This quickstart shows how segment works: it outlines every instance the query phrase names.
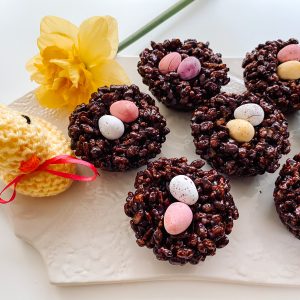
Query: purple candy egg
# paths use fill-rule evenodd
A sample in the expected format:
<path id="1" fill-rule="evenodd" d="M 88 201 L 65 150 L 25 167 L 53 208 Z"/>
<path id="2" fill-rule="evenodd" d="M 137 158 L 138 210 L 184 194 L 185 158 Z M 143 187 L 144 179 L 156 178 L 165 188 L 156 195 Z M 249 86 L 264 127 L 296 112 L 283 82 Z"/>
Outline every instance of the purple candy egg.
<path id="1" fill-rule="evenodd" d="M 178 67 L 177 72 L 182 80 L 189 80 L 194 78 L 200 73 L 201 67 L 200 61 L 195 57 L 193 56 L 189 56 L 191 57 L 188 57 L 183 60 L 182 61 Z"/>

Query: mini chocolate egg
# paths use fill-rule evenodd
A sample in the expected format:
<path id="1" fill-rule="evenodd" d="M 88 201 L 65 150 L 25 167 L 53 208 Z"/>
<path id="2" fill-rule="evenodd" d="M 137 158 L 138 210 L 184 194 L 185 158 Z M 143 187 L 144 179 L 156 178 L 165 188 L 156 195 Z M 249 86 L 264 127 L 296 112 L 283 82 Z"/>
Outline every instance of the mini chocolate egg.
<path id="1" fill-rule="evenodd" d="M 300 59 L 300 45 L 298 44 L 291 44 L 286 46 L 279 51 L 277 55 L 277 59 L 281 62 L 291 61 L 292 60 L 299 61 Z"/>
<path id="2" fill-rule="evenodd" d="M 246 103 L 248 104 L 244 104 L 236 108 L 234 112 L 234 117 L 237 119 L 242 119 L 246 120 L 252 124 L 253 126 L 257 126 L 258 125 L 264 120 L 264 111 L 260 105 L 253 103 Z"/>
<path id="3" fill-rule="evenodd" d="M 197 189 L 193 181 L 188 177 L 184 175 L 178 175 L 174 177 L 173 177 L 171 181 L 170 182 L 169 189 L 172 196 L 179 201 L 184 203 L 188 205 L 192 205 L 196 203 L 198 199 L 199 198 Z"/>
<path id="4" fill-rule="evenodd" d="M 168 233 L 172 235 L 176 235 L 181 233 L 185 231 L 190 225 L 193 219 L 193 215 L 192 211 L 188 205 L 184 203 L 180 202 L 173 202 L 166 210 L 164 216 L 164 225 L 165 229 Z"/>
<path id="5" fill-rule="evenodd" d="M 295 60 L 291 60 L 293 61 L 287 61 L 281 64 L 277 67 L 277 74 L 281 80 L 295 80 L 300 78 L 300 62 Z"/>
<path id="6" fill-rule="evenodd" d="M 201 68 L 201 66 L 200 62 L 196 57 L 192 56 L 188 57 L 187 57 L 182 61 L 178 67 L 177 72 L 182 80 L 189 80 L 196 77 L 200 72 Z"/>
<path id="7" fill-rule="evenodd" d="M 121 100 L 114 102 L 110 107 L 110 114 L 116 117 L 122 121 L 128 123 L 135 121 L 138 118 L 139 114 L 139 110 L 135 103 L 131 101 L 125 100 Z"/>
<path id="8" fill-rule="evenodd" d="M 239 142 L 249 142 L 253 138 L 255 134 L 255 130 L 252 124 L 249 122 L 245 120 L 241 119 L 234 119 L 229 121 L 225 126 L 229 129 L 229 133 L 230 137 Z"/>
<path id="9" fill-rule="evenodd" d="M 172 52 L 163 57 L 159 63 L 159 66 L 158 66 L 160 73 L 165 74 L 176 71 L 178 67 L 181 62 L 181 55 L 177 52 Z"/>
<path id="10" fill-rule="evenodd" d="M 104 115 L 98 120 L 99 129 L 102 135 L 107 139 L 112 140 L 119 139 L 123 134 L 125 129 L 124 126 L 123 122 L 114 116 L 110 115 Z"/>

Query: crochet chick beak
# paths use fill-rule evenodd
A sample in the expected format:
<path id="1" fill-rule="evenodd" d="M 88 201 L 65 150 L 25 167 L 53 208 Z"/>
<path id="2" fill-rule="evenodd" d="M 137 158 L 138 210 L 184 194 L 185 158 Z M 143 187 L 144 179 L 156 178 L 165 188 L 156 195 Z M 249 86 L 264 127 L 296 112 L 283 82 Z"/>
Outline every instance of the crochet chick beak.
<path id="1" fill-rule="evenodd" d="M 122 67 L 114 60 L 118 49 L 118 28 L 116 20 L 109 16 L 92 17 L 84 21 L 79 28 L 74 25 L 70 22 L 64 19 L 52 16 L 46 16 L 41 22 L 40 31 L 40 35 L 37 42 L 39 50 L 39 54 L 35 56 L 27 63 L 26 68 L 31 74 L 31 79 L 40 85 L 36 91 L 37 98 L 41 105 L 51 108 L 56 108 L 65 107 L 72 109 L 77 105 L 83 103 L 87 103 L 91 94 L 96 91 L 98 87 L 113 84 L 129 84 L 129 79 Z"/>

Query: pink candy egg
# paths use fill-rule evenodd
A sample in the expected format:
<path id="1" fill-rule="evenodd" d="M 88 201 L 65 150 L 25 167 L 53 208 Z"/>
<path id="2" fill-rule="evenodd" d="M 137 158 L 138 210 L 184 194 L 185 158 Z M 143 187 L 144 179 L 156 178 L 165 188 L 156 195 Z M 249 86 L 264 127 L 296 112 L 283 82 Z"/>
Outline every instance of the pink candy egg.
<path id="1" fill-rule="evenodd" d="M 281 62 L 284 62 L 293 60 L 300 61 L 300 45 L 298 44 L 290 44 L 280 50 L 277 55 L 277 59 Z"/>
<path id="2" fill-rule="evenodd" d="M 164 216 L 164 225 L 165 229 L 168 233 L 172 235 L 176 235 L 181 233 L 187 229 L 191 223 L 193 218 L 193 214 L 192 211 L 188 205 L 184 203 L 180 202 L 173 202 L 166 210 Z"/>
<path id="3" fill-rule="evenodd" d="M 135 103 L 131 101 L 125 100 L 120 100 L 118 101 L 113 103 L 110 107 L 110 114 L 116 117 L 122 121 L 127 123 L 135 121 L 138 118 L 139 114 L 139 110 Z"/>
<path id="4" fill-rule="evenodd" d="M 159 64 L 159 71 L 163 74 L 167 74 L 167 73 L 176 71 L 178 67 L 181 62 L 181 56 L 179 53 L 175 52 L 171 52 L 162 58 Z"/>
<path id="5" fill-rule="evenodd" d="M 189 80 L 196 77 L 200 72 L 201 68 L 201 66 L 200 62 L 196 57 L 192 56 L 185 58 L 180 64 L 177 70 L 177 72 L 182 80 Z"/>

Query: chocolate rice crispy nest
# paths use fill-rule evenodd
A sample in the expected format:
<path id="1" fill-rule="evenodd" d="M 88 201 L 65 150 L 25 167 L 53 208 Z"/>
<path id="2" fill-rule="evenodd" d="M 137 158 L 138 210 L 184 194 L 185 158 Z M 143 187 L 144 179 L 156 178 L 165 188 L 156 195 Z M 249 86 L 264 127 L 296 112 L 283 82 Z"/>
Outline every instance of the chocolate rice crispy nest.
<path id="1" fill-rule="evenodd" d="M 272 41 L 268 41 L 263 44 L 259 44 L 254 50 L 247 54 L 243 61 L 242 66 L 244 69 L 244 79 L 246 87 L 250 91 L 261 95 L 265 95 L 267 101 L 276 106 L 283 112 L 291 112 L 300 109 L 300 79 L 294 80 L 280 80 L 277 74 L 277 68 L 280 62 L 278 61 L 277 56 L 278 52 L 287 45 L 294 44 L 298 44 L 298 40 L 292 38 L 287 41 L 278 40 Z"/>
<path id="2" fill-rule="evenodd" d="M 266 172 L 273 173 L 279 168 L 279 160 L 282 155 L 290 152 L 290 147 L 288 125 L 286 118 L 280 111 L 262 98 L 256 96 L 248 92 L 241 94 L 233 94 L 221 93 L 209 100 L 207 104 L 196 109 L 192 116 L 191 127 L 197 154 L 208 162 L 215 169 L 223 174 L 241 176 L 252 176 Z M 225 124 L 234 118 L 234 110 L 239 106 L 248 103 L 254 103 L 258 104 L 263 108 L 265 115 L 263 122 L 255 127 L 255 134 L 253 138 L 250 142 L 240 143 L 230 138 L 228 129 Z"/>
<path id="3" fill-rule="evenodd" d="M 278 177 L 275 184 L 274 195 L 275 206 L 281 221 L 285 224 L 289 231 L 300 240 L 300 153 L 295 155 L 293 159 L 288 159 L 281 169 Z"/>
<path id="4" fill-rule="evenodd" d="M 227 236 L 231 233 L 233 226 L 233 221 L 239 218 L 238 211 L 231 196 L 229 181 L 213 169 L 206 171 L 201 169 L 205 163 L 201 160 L 195 160 L 189 165 L 186 158 L 161 158 L 155 161 L 149 163 L 145 170 L 138 172 L 135 181 L 135 192 L 129 192 L 124 206 L 124 210 L 127 216 L 131 218 L 130 223 L 136 237 L 137 244 L 142 247 L 144 246 L 152 249 L 155 255 L 158 260 L 168 261 L 172 264 L 183 265 L 187 263 L 196 264 L 200 261 L 204 261 L 207 256 L 213 256 L 216 252 L 216 248 L 221 248 L 227 245 L 229 241 Z M 172 178 L 178 175 L 185 175 L 192 179 L 199 193 L 199 199 L 195 204 L 190 206 L 193 213 L 193 220 L 190 226 L 183 232 L 177 235 L 172 235 L 166 232 L 164 228 L 164 213 L 170 204 L 177 201 L 171 194 L 169 190 L 169 184 Z"/>
<path id="5" fill-rule="evenodd" d="M 230 80 L 227 74 L 229 70 L 226 65 L 222 61 L 221 54 L 213 52 L 209 47 L 209 43 L 198 42 L 193 39 L 189 39 L 182 42 L 178 39 L 166 40 L 162 43 L 151 42 L 152 49 L 146 48 L 140 55 L 140 60 L 138 63 L 138 72 L 143 78 L 143 83 L 147 85 L 154 96 L 168 107 L 184 111 L 190 111 L 202 104 L 206 100 L 219 93 L 222 86 L 227 84 Z M 179 76 L 175 71 L 164 75 L 159 72 L 158 66 L 161 59 L 170 52 L 177 52 L 181 54 L 182 59 L 190 56 L 194 56 L 200 60 L 201 66 L 200 74 L 191 80 L 181 80 Z"/>
<path id="6" fill-rule="evenodd" d="M 71 139 L 71 148 L 78 157 L 93 164 L 99 169 L 113 171 L 124 171 L 142 166 L 147 164 L 148 160 L 153 158 L 161 152 L 161 146 L 165 141 L 169 130 L 166 126 L 166 120 L 159 112 L 159 108 L 155 105 L 155 101 L 149 95 L 142 93 L 136 85 L 111 85 L 113 86 L 99 88 L 97 92 L 93 93 L 88 104 L 82 104 L 77 106 L 69 118 L 68 134 Z M 127 100 L 132 101 L 139 107 L 139 118 L 130 123 L 124 123 L 125 128 L 125 132 L 119 139 L 113 140 L 106 139 L 100 132 L 98 124 L 98 120 L 102 115 L 110 114 L 110 108 L 111 104 L 119 100 Z"/>

